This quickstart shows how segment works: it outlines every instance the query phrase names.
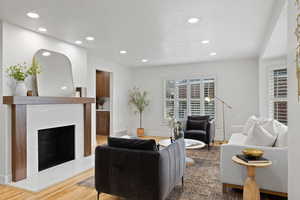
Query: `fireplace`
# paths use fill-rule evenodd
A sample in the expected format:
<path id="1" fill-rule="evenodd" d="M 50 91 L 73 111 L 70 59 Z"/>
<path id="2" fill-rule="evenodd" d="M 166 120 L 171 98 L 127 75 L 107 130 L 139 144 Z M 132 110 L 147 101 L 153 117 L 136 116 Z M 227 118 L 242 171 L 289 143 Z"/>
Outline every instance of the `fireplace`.
<path id="1" fill-rule="evenodd" d="M 48 129 L 38 130 L 38 170 L 41 171 L 55 166 L 75 159 L 75 124 L 70 126 L 58 127 Z"/>

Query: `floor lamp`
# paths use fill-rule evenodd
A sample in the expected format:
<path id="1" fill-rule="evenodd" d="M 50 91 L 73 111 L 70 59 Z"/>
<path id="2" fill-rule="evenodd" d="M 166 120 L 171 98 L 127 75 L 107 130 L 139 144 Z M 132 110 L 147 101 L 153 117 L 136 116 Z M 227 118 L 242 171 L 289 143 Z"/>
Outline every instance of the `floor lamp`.
<path id="1" fill-rule="evenodd" d="M 205 101 L 210 102 L 215 99 L 221 102 L 222 104 L 222 115 L 223 131 L 223 139 L 222 143 L 226 143 L 226 134 L 225 119 L 225 105 L 228 109 L 232 109 L 232 106 L 231 106 L 222 99 L 216 96 L 213 98 L 209 97 L 205 97 Z"/>

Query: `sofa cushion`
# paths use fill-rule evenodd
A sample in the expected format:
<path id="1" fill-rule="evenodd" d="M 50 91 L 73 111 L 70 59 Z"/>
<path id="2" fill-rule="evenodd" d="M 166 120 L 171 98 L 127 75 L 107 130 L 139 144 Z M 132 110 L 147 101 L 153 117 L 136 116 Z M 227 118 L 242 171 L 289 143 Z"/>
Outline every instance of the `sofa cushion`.
<path id="1" fill-rule="evenodd" d="M 277 138 L 274 146 L 277 147 L 287 147 L 288 145 L 288 136 L 287 132 L 283 133 L 280 133 Z"/>
<path id="2" fill-rule="evenodd" d="M 287 147 L 288 145 L 288 127 L 285 125 L 277 121 L 275 121 L 275 126 L 278 132 L 278 135 L 277 139 L 275 143 L 275 147 Z"/>
<path id="3" fill-rule="evenodd" d="M 272 119 L 268 119 L 268 120 L 259 121 L 259 124 L 266 130 L 275 137 L 277 138 L 278 134 L 278 132 L 277 127 L 275 123 L 276 123 L 276 120 Z"/>
<path id="4" fill-rule="evenodd" d="M 242 145 L 244 145 L 246 140 L 247 136 L 244 136 L 246 135 L 239 133 L 235 133 L 237 134 L 232 134 L 231 138 L 230 136 L 229 144 Z"/>
<path id="5" fill-rule="evenodd" d="M 276 137 L 276 141 L 274 145 L 276 147 L 284 147 L 288 146 L 287 144 L 288 140 L 287 135 L 288 127 L 285 125 L 281 123 L 276 120 L 272 119 L 268 119 L 266 120 L 260 121 L 260 123 L 264 129 L 265 129 L 274 136 Z"/>
<path id="6" fill-rule="evenodd" d="M 134 139 L 121 138 L 109 137 L 108 140 L 108 145 L 112 147 L 124 148 L 131 149 L 148 150 L 152 151 L 156 151 L 158 150 L 157 147 L 155 140 L 151 139 L 150 140 Z"/>
<path id="7" fill-rule="evenodd" d="M 207 127 L 207 120 L 189 120 L 187 121 L 187 125 L 186 129 L 189 130 L 201 130 L 205 131 Z"/>
<path id="8" fill-rule="evenodd" d="M 202 130 L 189 130 L 185 131 L 185 134 L 189 134 L 202 135 L 206 135 L 206 131 Z"/>
<path id="9" fill-rule="evenodd" d="M 273 146 L 275 142 L 277 137 L 273 135 L 270 133 L 258 123 L 255 123 L 254 127 L 251 129 L 250 129 L 246 139 L 245 142 L 246 145 L 263 146 Z"/>
<path id="10" fill-rule="evenodd" d="M 183 133 L 185 134 L 184 137 L 190 139 L 194 139 L 202 141 L 206 141 L 206 131 L 200 130 L 188 130 Z"/>
<path id="11" fill-rule="evenodd" d="M 258 120 L 256 116 L 252 115 L 254 116 L 250 116 L 245 124 L 243 128 L 242 134 L 247 135 L 248 135 L 249 131 L 251 131 L 253 128 L 255 124 Z"/>

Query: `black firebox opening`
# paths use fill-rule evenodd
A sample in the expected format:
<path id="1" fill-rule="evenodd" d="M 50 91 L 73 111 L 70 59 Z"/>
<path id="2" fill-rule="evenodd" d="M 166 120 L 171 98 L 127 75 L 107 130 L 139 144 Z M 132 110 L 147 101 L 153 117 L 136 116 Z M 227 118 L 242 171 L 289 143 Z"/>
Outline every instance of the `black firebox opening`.
<path id="1" fill-rule="evenodd" d="M 70 125 L 72 126 L 67 126 L 47 129 L 39 130 L 38 133 L 38 165 L 39 171 L 41 171 L 49 168 L 75 159 L 75 125 Z"/>

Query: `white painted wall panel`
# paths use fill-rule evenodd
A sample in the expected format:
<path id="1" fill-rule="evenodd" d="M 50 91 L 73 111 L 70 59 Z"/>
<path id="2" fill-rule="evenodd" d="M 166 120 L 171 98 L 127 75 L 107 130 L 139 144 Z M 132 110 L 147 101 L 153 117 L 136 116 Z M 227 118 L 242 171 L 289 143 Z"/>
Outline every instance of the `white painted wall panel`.
<path id="1" fill-rule="evenodd" d="M 299 149 L 300 133 L 300 125 L 299 121 L 300 117 L 300 104 L 298 100 L 297 91 L 298 89 L 297 84 L 296 71 L 295 60 L 296 38 L 294 32 L 296 25 L 296 10 L 295 6 L 294 1 L 289 1 L 288 16 L 288 60 L 287 65 L 288 63 L 288 88 L 289 92 L 288 97 L 288 106 L 289 128 L 289 158 L 288 156 L 289 161 L 288 165 L 289 177 L 289 183 L 288 181 L 289 189 L 289 199 L 294 200 L 298 200 L 300 196 L 299 184 L 300 176 L 299 168 L 300 164 L 300 153 Z"/>

